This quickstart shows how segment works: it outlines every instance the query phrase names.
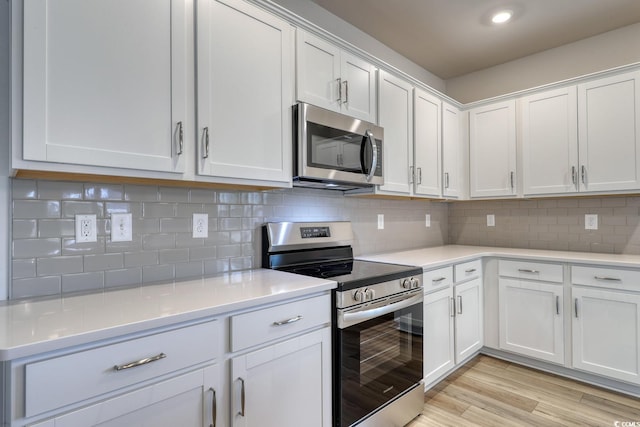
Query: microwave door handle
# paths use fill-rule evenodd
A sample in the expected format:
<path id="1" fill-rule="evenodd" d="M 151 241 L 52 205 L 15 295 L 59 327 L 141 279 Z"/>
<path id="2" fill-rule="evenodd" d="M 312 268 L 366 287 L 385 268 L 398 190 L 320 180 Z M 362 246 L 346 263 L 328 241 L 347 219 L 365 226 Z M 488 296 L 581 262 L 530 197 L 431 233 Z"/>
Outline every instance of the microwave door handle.
<path id="1" fill-rule="evenodd" d="M 364 151 L 365 138 L 369 142 L 372 152 L 372 158 L 370 166 L 368 169 L 368 173 L 366 177 L 366 181 L 370 182 L 374 175 L 377 167 L 377 152 L 378 154 L 377 145 L 375 139 L 371 131 L 367 130 L 364 135 L 362 148 L 361 151 L 361 163 L 364 171 L 366 174 L 367 169 L 364 164 Z"/>

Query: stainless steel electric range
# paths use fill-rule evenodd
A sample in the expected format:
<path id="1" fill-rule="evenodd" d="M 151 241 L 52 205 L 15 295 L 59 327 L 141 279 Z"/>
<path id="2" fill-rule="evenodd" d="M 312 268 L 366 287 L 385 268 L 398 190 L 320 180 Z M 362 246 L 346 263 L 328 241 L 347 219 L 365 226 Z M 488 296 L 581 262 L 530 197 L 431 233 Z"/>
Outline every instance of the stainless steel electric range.
<path id="1" fill-rule="evenodd" d="M 329 278 L 338 284 L 333 296 L 333 422 L 334 427 L 360 426 L 399 427 L 406 424 L 421 412 L 424 400 L 423 371 L 423 304 L 422 269 L 410 266 L 355 260 L 351 244 L 353 236 L 351 222 L 294 223 L 266 223 L 263 227 L 263 267 L 281 270 L 314 277 Z"/>

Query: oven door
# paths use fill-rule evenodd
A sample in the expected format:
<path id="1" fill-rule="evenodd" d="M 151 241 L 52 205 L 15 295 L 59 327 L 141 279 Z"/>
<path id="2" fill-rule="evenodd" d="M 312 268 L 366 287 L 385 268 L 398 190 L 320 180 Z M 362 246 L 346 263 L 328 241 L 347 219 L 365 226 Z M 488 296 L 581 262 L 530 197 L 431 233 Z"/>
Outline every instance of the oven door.
<path id="1" fill-rule="evenodd" d="M 418 289 L 403 294 L 390 297 L 380 301 L 374 301 L 351 308 L 337 310 L 335 392 L 334 411 L 336 409 L 337 425 L 341 427 L 351 426 L 414 386 L 423 378 L 423 289 Z"/>

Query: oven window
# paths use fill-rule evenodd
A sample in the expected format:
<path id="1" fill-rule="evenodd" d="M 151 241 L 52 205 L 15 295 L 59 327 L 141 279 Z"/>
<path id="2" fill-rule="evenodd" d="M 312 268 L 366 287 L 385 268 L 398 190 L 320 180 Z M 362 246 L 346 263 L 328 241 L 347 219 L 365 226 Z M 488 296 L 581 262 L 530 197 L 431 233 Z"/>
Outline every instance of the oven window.
<path id="1" fill-rule="evenodd" d="M 422 302 L 415 305 L 338 331 L 338 337 L 340 382 L 339 386 L 340 426 L 348 426 L 374 411 L 379 407 L 416 384 L 422 379 L 423 340 L 422 335 Z"/>

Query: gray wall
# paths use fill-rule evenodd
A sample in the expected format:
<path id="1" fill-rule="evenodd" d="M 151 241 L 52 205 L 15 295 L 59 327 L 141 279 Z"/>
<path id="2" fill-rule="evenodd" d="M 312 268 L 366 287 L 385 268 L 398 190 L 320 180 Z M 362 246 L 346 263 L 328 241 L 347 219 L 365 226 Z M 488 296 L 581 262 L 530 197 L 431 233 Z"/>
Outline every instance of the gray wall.
<path id="1" fill-rule="evenodd" d="M 451 203 L 449 207 L 449 243 L 454 244 L 558 250 L 624 254 L 640 254 L 640 196 L 622 196 L 616 197 L 575 198 L 501 201 L 474 201 Z M 598 214 L 599 230 L 584 230 L 584 214 Z M 486 227 L 486 214 L 495 214 L 495 227 Z"/>
<path id="2" fill-rule="evenodd" d="M 462 103 L 467 103 L 504 94 L 535 87 L 633 63 L 640 62 L 640 22 L 626 27 L 532 55 L 513 61 L 446 81 L 446 94 Z"/>
<path id="3" fill-rule="evenodd" d="M 12 299 L 126 286 L 260 267 L 261 259 L 260 225 L 267 221 L 352 220 L 354 229 L 354 253 L 361 254 L 442 245 L 447 241 L 448 204 L 438 202 L 389 200 L 346 197 L 339 192 L 297 189 L 262 192 L 225 191 L 147 186 L 24 180 L 14 179 L 13 184 L 13 278 L 10 291 Z M 135 232 L 132 242 L 110 242 L 110 214 L 114 212 L 132 212 Z M 75 243 L 74 214 L 97 214 L 98 222 L 98 243 Z M 191 221 L 193 212 L 209 214 L 209 239 L 195 239 L 191 238 Z M 377 216 L 380 212 L 385 215 L 385 230 L 377 230 Z M 431 216 L 431 228 L 425 228 L 425 216 L 428 212 Z"/>

